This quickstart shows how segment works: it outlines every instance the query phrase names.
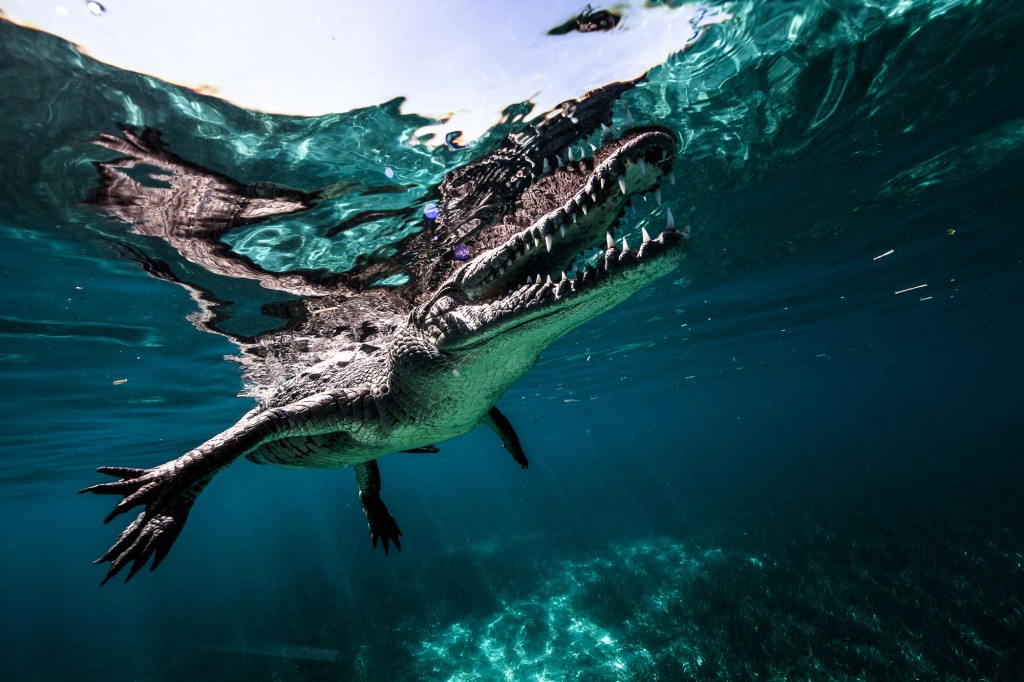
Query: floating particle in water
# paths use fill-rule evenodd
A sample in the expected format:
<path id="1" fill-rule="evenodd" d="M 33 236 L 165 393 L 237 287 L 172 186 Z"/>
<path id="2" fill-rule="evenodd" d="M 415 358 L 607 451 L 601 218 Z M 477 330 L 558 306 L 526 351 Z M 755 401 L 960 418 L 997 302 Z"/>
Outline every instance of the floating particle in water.
<path id="1" fill-rule="evenodd" d="M 468 260 L 471 256 L 471 250 L 469 246 L 463 243 L 458 243 L 454 248 L 454 256 L 455 260 L 464 261 Z"/>
<path id="2" fill-rule="evenodd" d="M 390 179 L 394 178 L 395 173 L 393 169 L 389 167 L 385 167 L 384 172 L 385 176 Z"/>
<path id="3" fill-rule="evenodd" d="M 455 130 L 457 131 L 452 131 L 446 134 L 445 139 L 445 143 L 450 150 L 454 151 L 463 147 L 465 143 L 461 140 L 462 130 Z"/>
<path id="4" fill-rule="evenodd" d="M 112 382 L 113 385 L 121 385 L 125 384 L 129 380 L 125 379 L 119 379 Z"/>
<path id="5" fill-rule="evenodd" d="M 439 214 L 439 210 L 436 204 L 429 203 L 424 206 L 423 211 L 426 218 L 430 220 L 435 220 Z"/>
<path id="6" fill-rule="evenodd" d="M 87 10 L 92 14 L 97 16 L 101 15 L 106 12 L 105 6 L 100 3 L 93 0 L 88 0 L 86 3 Z"/>

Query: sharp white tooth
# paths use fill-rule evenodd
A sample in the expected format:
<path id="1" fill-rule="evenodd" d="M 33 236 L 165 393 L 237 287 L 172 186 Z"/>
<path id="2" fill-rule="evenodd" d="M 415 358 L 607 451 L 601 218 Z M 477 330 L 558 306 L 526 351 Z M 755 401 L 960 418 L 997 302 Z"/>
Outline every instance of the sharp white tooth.
<path id="1" fill-rule="evenodd" d="M 564 224 L 559 226 L 561 238 L 565 238 L 566 232 Z"/>
<path id="2" fill-rule="evenodd" d="M 561 169 L 563 167 L 563 163 L 562 159 L 560 155 L 556 155 L 557 163 L 557 168 Z"/>
<path id="3" fill-rule="evenodd" d="M 605 175 L 601 175 L 600 178 L 600 187 L 603 191 L 606 183 L 606 179 Z"/>
<path id="4" fill-rule="evenodd" d="M 675 228 L 675 222 L 670 208 L 668 208 L 667 211 L 666 229 L 670 230 Z"/>
<path id="5" fill-rule="evenodd" d="M 634 123 L 630 110 L 626 107 L 626 112 L 625 123 L 626 127 L 631 127 Z"/>
<path id="6" fill-rule="evenodd" d="M 602 122 L 601 127 L 603 132 L 609 132 L 610 130 L 609 126 L 606 124 Z"/>
<path id="7" fill-rule="evenodd" d="M 684 229 L 682 233 L 682 237 L 689 238 L 690 236 L 690 227 L 688 224 Z"/>
<path id="8" fill-rule="evenodd" d="M 561 281 L 565 281 L 568 279 L 566 274 L 564 270 L 561 273 Z"/>
<path id="9" fill-rule="evenodd" d="M 528 275 L 526 279 L 526 285 L 528 285 L 528 286 L 533 284 L 533 277 Z"/>
<path id="10" fill-rule="evenodd" d="M 574 161 L 573 150 L 571 146 L 567 148 L 567 160 L 570 161 Z"/>
<path id="11" fill-rule="evenodd" d="M 625 195 L 627 192 L 626 179 L 624 174 L 620 174 L 617 178 L 618 183 L 623 194 Z"/>
<path id="12" fill-rule="evenodd" d="M 550 173 L 550 164 L 547 158 L 543 159 L 543 164 L 542 168 L 544 173 Z"/>
<path id="13" fill-rule="evenodd" d="M 642 174 L 646 175 L 647 169 L 645 160 L 642 156 L 637 162 L 637 163 Z"/>
<path id="14" fill-rule="evenodd" d="M 675 185 L 675 179 L 674 170 L 670 170 L 667 176 L 670 183 L 670 184 Z"/>
<path id="15" fill-rule="evenodd" d="M 553 242 L 553 234 L 546 234 L 545 237 L 545 243 L 547 251 L 549 252 L 552 250 Z"/>
<path id="16" fill-rule="evenodd" d="M 550 285 L 553 284 L 552 277 L 551 279 L 550 273 L 547 277 L 547 279 L 546 283 Z"/>
<path id="17" fill-rule="evenodd" d="M 588 214 L 588 209 L 586 203 L 579 203 L 580 207 L 584 215 Z"/>
<path id="18" fill-rule="evenodd" d="M 574 210 L 571 214 L 571 218 L 573 223 L 576 223 L 578 217 L 576 212 Z"/>
<path id="19" fill-rule="evenodd" d="M 499 275 L 504 275 L 505 273 L 505 267 L 500 265 L 498 269 Z"/>
<path id="20" fill-rule="evenodd" d="M 592 153 L 596 153 L 597 149 L 597 148 L 593 143 L 589 143 L 590 148 L 591 146 Z"/>
<path id="21" fill-rule="evenodd" d="M 655 188 L 654 193 L 657 205 L 660 206 L 662 205 L 662 198 L 660 190 L 660 188 Z"/>
<path id="22" fill-rule="evenodd" d="M 610 232 L 606 232 L 606 237 L 607 249 L 611 249 L 615 248 L 615 243 L 613 238 Z"/>
<path id="23" fill-rule="evenodd" d="M 645 227 L 642 227 L 641 230 L 643 243 L 648 243 L 651 239 L 651 238 L 648 232 Z"/>
<path id="24" fill-rule="evenodd" d="M 623 246 L 622 250 L 625 252 L 626 251 L 630 251 L 630 249 L 628 243 L 627 243 L 625 235 L 624 234 L 622 242 Z"/>

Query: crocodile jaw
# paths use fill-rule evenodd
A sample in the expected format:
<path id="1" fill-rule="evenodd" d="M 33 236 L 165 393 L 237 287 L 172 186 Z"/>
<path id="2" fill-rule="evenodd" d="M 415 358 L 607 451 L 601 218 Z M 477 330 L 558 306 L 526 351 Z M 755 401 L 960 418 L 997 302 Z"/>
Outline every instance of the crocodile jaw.
<path id="1" fill-rule="evenodd" d="M 633 198 L 656 188 L 663 176 L 669 172 L 675 149 L 674 137 L 667 130 L 652 128 L 631 131 L 595 159 L 595 168 L 563 204 L 548 211 L 501 244 L 473 258 L 450 279 L 416 317 L 419 327 L 439 350 L 449 353 L 475 348 L 499 335 L 508 335 L 527 352 L 536 352 L 569 330 L 625 300 L 648 283 L 674 269 L 689 250 L 689 234 L 676 232 L 669 210 L 664 231 L 652 240 L 645 226 L 637 228 L 632 241 L 640 248 L 630 248 L 625 229 L 620 247 L 610 235 Z"/>

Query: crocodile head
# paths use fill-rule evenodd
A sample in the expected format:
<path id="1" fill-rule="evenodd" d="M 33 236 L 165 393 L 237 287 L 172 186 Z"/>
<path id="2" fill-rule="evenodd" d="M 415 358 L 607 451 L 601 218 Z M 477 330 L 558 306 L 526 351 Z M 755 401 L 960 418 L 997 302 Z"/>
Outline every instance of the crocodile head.
<path id="1" fill-rule="evenodd" d="M 513 352 L 522 357 L 511 373 L 525 372 L 545 345 L 582 323 L 620 303 L 653 280 L 675 268 L 689 250 L 689 233 L 675 230 L 670 210 L 660 207 L 660 181 L 669 174 L 677 146 L 673 133 L 661 127 L 632 128 L 617 138 L 607 131 L 600 147 L 595 146 L 590 154 L 570 145 L 568 153 L 536 164 L 540 172 L 522 189 L 514 210 L 499 221 L 475 231 L 462 245 L 464 261 L 412 315 L 411 322 L 441 352 L 453 356 L 489 352 Z M 627 218 L 630 205 L 639 210 Z"/>

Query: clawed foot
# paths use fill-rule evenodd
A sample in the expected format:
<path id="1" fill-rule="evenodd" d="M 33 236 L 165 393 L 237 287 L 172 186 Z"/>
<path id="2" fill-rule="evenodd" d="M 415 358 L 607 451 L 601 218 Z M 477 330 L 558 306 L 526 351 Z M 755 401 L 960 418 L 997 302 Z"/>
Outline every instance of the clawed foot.
<path id="1" fill-rule="evenodd" d="M 370 530 L 372 543 L 372 547 L 375 549 L 380 539 L 386 556 L 389 552 L 389 543 L 393 542 L 396 548 L 400 553 L 401 547 L 399 538 L 402 534 L 394 518 L 378 495 L 361 493 L 360 497 Z"/>
<path id="2" fill-rule="evenodd" d="M 80 493 L 90 492 L 103 495 L 123 495 L 124 497 L 103 522 L 108 523 L 114 518 L 132 508 L 144 504 L 147 511 L 157 510 L 166 505 L 182 490 L 174 474 L 173 461 L 150 469 L 141 469 L 121 467 L 99 467 L 97 473 L 118 477 L 122 479 L 114 482 L 98 484 L 82 489 Z"/>
<path id="3" fill-rule="evenodd" d="M 124 581 L 130 580 L 152 556 L 153 562 L 149 570 L 154 570 L 163 560 L 183 528 L 197 495 L 205 487 L 207 479 L 184 490 L 173 475 L 174 468 L 165 465 L 151 469 L 140 469 L 117 467 L 100 467 L 97 472 L 120 477 L 119 481 L 94 485 L 79 491 L 100 494 L 117 494 L 125 496 L 107 517 L 105 523 L 135 506 L 145 505 L 145 510 L 121 533 L 114 545 L 94 563 L 111 562 L 110 567 L 101 584 L 105 583 L 131 562 L 131 567 Z"/>
<path id="4" fill-rule="evenodd" d="M 153 129 L 145 129 L 140 136 L 127 127 L 121 127 L 121 133 L 123 137 L 102 133 L 94 140 L 95 143 L 108 149 L 125 155 L 128 159 L 123 160 L 133 164 L 137 161 L 165 160 L 169 155 L 164 148 L 158 132 Z M 123 162 L 118 165 L 125 166 Z"/>
<path id="5" fill-rule="evenodd" d="M 125 529 L 111 548 L 93 563 L 99 564 L 109 561 L 111 565 L 101 584 L 102 585 L 116 575 L 131 561 L 131 566 L 125 578 L 125 582 L 129 581 L 146 563 L 152 555 L 153 560 L 149 570 L 154 571 L 166 556 L 184 526 L 195 498 L 189 499 L 178 499 L 164 512 L 154 514 L 144 511 Z"/>

